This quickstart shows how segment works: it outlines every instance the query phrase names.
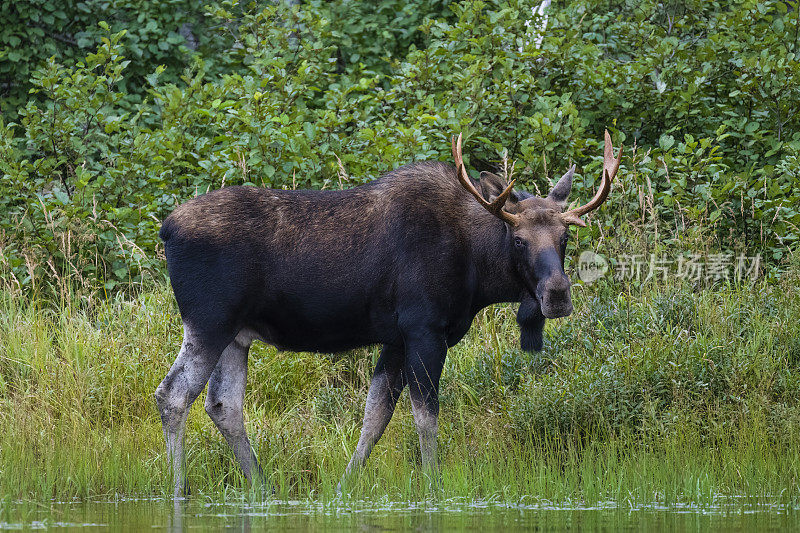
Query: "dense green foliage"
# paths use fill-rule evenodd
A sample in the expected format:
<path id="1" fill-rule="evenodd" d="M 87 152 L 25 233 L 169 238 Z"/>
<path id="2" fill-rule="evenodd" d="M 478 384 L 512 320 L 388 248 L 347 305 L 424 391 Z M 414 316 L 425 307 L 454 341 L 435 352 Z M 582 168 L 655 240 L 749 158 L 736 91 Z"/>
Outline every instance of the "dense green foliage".
<path id="1" fill-rule="evenodd" d="M 255 35 L 240 31 L 241 24 L 270 1 L 245 2 L 233 1 L 211 3 L 200 0 L 163 0 L 159 1 L 109 0 L 62 1 L 54 0 L 15 0 L 0 4 L 0 18 L 4 23 L 0 37 L 0 95 L 6 116 L 15 116 L 17 109 L 28 101 L 32 73 L 51 56 L 62 64 L 72 65 L 94 51 L 106 31 L 128 30 L 120 45 L 130 63 L 119 85 L 131 103 L 140 102 L 146 91 L 145 79 L 158 64 L 166 66 L 165 81 L 180 82 L 180 74 L 194 59 L 201 58 L 208 73 L 217 76 L 247 68 L 251 48 L 239 47 L 242 41 L 253 43 Z M 352 65 L 377 71 L 387 71 L 389 58 L 402 57 L 411 44 L 420 44 L 419 24 L 427 17 L 452 17 L 445 0 L 420 0 L 413 2 L 384 0 L 376 4 L 338 0 L 330 2 L 306 2 L 303 9 L 312 9 L 332 25 L 331 37 L 335 38 L 340 71 Z M 207 12 L 210 3 L 213 14 Z"/>
<path id="2" fill-rule="evenodd" d="M 195 49 L 200 54 L 213 59 L 214 53 L 226 46 L 220 35 L 211 28 L 212 21 L 204 16 L 204 2 L 199 0 L 164 0 L 156 2 L 144 2 L 132 0 L 96 0 L 74 1 L 44 0 L 14 0 L 0 4 L 0 20 L 4 21 L 0 34 L 0 96 L 3 100 L 2 108 L 6 115 L 15 116 L 16 108 L 24 106 L 29 97 L 28 90 L 36 84 L 29 81 L 38 67 L 50 57 L 56 57 L 63 64 L 74 64 L 96 49 L 106 30 L 118 31 L 128 29 L 127 35 L 123 43 L 125 54 L 132 61 L 124 78 L 117 83 L 123 91 L 132 95 L 131 102 L 139 100 L 136 96 L 145 76 L 151 73 L 154 65 L 164 64 L 176 73 L 188 64 Z"/>
<path id="3" fill-rule="evenodd" d="M 575 291 L 575 311 L 570 317 L 548 322 L 544 351 L 538 354 L 521 353 L 511 306 L 493 307 L 480 313 L 469 335 L 450 351 L 443 374 L 439 438 L 444 496 L 515 501 L 522 497 L 554 502 L 617 502 L 621 505 L 690 503 L 708 505 L 725 496 L 747 496 L 749 502 L 795 505 L 800 501 L 800 295 L 794 288 L 800 280 L 795 272 L 777 283 L 740 288 L 718 287 L 698 293 L 688 284 L 653 285 L 628 293 L 620 283 L 607 279 Z M 67 296 L 56 309 L 0 292 L 0 461 L 0 500 L 171 493 L 161 425 L 152 394 L 171 364 L 181 341 L 181 322 L 169 289 L 163 285 L 134 297 L 120 295 L 89 308 Z M 379 350 L 373 347 L 337 355 L 280 352 L 258 343 L 251 350 L 245 411 L 252 445 L 281 498 L 330 499 L 358 438 L 370 374 Z M 391 501 L 416 500 L 426 492 L 424 479 L 419 473 L 419 445 L 406 392 L 352 497 Z M 202 408 L 202 395 L 190 412 L 187 434 L 188 474 L 194 493 L 214 497 L 238 494 L 247 487 L 230 450 Z"/>
<path id="4" fill-rule="evenodd" d="M 452 3 L 440 1 L 358 3 L 309 1 L 298 5 L 218 2 L 202 12 L 195 1 L 183 0 L 133 10 L 133 4 L 76 3 L 74 13 L 44 0 L 42 9 L 20 2 L 3 4 L 11 22 L 4 29 L 1 73 L 31 92 L 27 98 L 15 89 L 1 101 L 7 122 L 0 124 L 0 262 L 4 277 L 26 289 L 52 286 L 114 289 L 163 271 L 157 232 L 160 220 L 179 202 L 211 188 L 244 183 L 276 187 L 349 187 L 416 159 L 448 159 L 449 136 L 463 130 L 469 166 L 478 170 L 498 167 L 505 149 L 517 163 L 518 184 L 531 190 L 544 189 L 573 161 L 580 167 L 574 198 L 587 199 L 597 182 L 602 130 L 610 127 L 616 143 L 626 143 L 621 176 L 610 202 L 591 231 L 581 232 L 580 248 L 621 227 L 620 239 L 637 239 L 648 253 L 667 245 L 678 252 L 726 250 L 764 255 L 773 268 L 793 251 L 800 236 L 800 79 L 797 2 L 776 1 L 603 2 L 571 1 L 552 5 L 540 48 L 536 44 L 539 20 L 530 15 L 534 2 L 523 0 Z M 199 42 L 197 50 L 187 49 L 175 27 L 190 22 Z M 78 46 L 55 46 L 68 33 Z"/>

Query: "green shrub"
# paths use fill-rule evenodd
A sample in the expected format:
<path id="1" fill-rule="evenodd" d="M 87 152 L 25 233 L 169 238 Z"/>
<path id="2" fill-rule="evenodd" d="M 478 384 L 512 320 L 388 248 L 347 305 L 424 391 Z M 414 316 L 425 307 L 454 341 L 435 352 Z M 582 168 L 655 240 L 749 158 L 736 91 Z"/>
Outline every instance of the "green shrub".
<path id="1" fill-rule="evenodd" d="M 598 185 L 603 127 L 611 128 L 616 145 L 628 144 L 611 208 L 601 210 L 590 230 L 578 232 L 577 251 L 601 241 L 607 253 L 705 252 L 725 251 L 763 255 L 769 272 L 779 272 L 797 246 L 800 224 L 797 153 L 800 148 L 800 64 L 797 60 L 797 2 L 763 1 L 645 3 L 573 1 L 552 7 L 541 47 L 536 46 L 538 19 L 529 23 L 532 1 L 418 2 L 416 11 L 391 0 L 372 9 L 343 1 L 242 6 L 238 1 L 210 5 L 207 17 L 221 34 L 190 54 L 160 47 L 138 56 L 132 34 L 143 43 L 139 25 L 120 30 L 127 14 L 86 31 L 85 39 L 102 40 L 96 52 L 25 62 L 31 95 L 24 103 L 9 96 L 1 104 L 15 109 L 0 126 L 0 267 L 5 281 L 26 290 L 73 286 L 83 291 L 116 290 L 164 273 L 157 231 L 161 221 L 181 200 L 231 183 L 286 188 L 340 188 L 364 183 L 399 165 L 422 159 L 449 160 L 449 136 L 463 131 L 467 163 L 474 171 L 501 168 L 505 155 L 515 161 L 519 186 L 544 192 L 572 161 L 579 165 L 573 197 L 585 201 Z"/>

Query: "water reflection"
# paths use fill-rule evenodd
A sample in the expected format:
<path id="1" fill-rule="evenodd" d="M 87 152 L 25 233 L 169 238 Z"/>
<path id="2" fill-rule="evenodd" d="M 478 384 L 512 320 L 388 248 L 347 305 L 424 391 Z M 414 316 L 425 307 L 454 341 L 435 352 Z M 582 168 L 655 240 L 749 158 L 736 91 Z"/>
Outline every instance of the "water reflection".
<path id="1" fill-rule="evenodd" d="M 407 530 L 442 531 L 481 531 L 489 528 L 516 531 L 533 529 L 601 531 L 618 530 L 681 531 L 711 530 L 728 531 L 780 531 L 795 527 L 800 513 L 797 508 L 769 504 L 751 505 L 735 501 L 704 508 L 690 505 L 665 507 L 655 505 L 623 510 L 613 503 L 591 506 L 560 507 L 540 504 L 532 505 L 474 501 L 422 502 L 414 503 L 336 502 L 330 503 L 283 501 L 254 504 L 245 501 L 223 502 L 204 501 L 198 498 L 173 502 L 150 499 L 103 502 L 15 503 L 1 511 L 0 529 L 58 527 L 127 530 L 161 529 L 171 532 L 217 530 L 245 532 L 273 529 L 292 531 L 324 531 L 334 529 L 355 529 L 371 532 Z"/>
<path id="2" fill-rule="evenodd" d="M 187 504 L 185 500 L 175 500 L 173 506 L 173 511 L 167 528 L 170 533 L 183 532 L 183 516 L 185 513 L 185 509 Z"/>

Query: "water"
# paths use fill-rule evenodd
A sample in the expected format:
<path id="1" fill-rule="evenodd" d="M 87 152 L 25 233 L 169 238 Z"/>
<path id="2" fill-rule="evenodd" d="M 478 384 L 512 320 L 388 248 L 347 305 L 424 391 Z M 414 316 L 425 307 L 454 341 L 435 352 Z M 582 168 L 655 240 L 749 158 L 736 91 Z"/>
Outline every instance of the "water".
<path id="1" fill-rule="evenodd" d="M 800 528 L 800 510 L 767 505 L 751 506 L 730 502 L 705 508 L 690 506 L 624 508 L 615 504 L 570 507 L 541 504 L 509 504 L 465 501 L 402 503 L 337 502 L 324 504 L 294 501 L 282 501 L 265 504 L 204 502 L 195 500 L 174 503 L 161 500 L 120 500 L 111 501 L 41 503 L 21 502 L 0 504 L 0 530 L 31 529 L 56 529 L 96 531 L 119 530 L 216 531 L 220 530 L 243 531 L 277 530 L 286 531 L 321 531 L 349 529 L 374 532 L 407 530 L 440 531 L 480 531 L 491 530 L 514 531 L 540 529 L 551 531 L 727 531 L 783 531 Z"/>

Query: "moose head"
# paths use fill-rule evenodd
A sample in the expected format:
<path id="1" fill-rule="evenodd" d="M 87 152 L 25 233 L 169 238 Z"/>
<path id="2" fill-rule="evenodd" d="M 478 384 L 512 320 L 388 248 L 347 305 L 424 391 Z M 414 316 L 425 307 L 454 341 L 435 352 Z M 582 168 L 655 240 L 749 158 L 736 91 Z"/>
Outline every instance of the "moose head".
<path id="1" fill-rule="evenodd" d="M 605 131 L 604 164 L 600 188 L 592 199 L 585 205 L 565 211 L 575 169 L 573 164 L 544 199 L 526 192 L 513 190 L 515 179 L 507 184 L 500 176 L 482 171 L 479 192 L 468 175 L 463 163 L 460 135 L 452 140 L 452 151 L 460 183 L 488 211 L 505 223 L 508 230 L 505 234 L 509 241 L 506 247 L 510 252 L 512 263 L 524 289 L 517 317 L 521 330 L 521 345 L 524 350 L 541 350 L 543 339 L 542 335 L 545 319 L 568 316 L 573 310 L 570 289 L 570 281 L 564 270 L 564 263 L 569 225 L 587 226 L 581 217 L 599 207 L 608 197 L 611 183 L 619 168 L 622 151 L 614 158 L 610 135 Z"/>

